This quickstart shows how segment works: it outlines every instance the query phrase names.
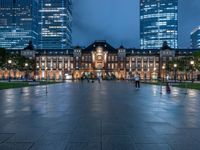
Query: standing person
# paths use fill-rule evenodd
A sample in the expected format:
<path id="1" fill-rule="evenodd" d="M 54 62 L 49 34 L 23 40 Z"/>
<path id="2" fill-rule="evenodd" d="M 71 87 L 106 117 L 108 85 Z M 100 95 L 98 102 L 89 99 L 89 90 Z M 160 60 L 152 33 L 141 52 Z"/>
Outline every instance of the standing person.
<path id="1" fill-rule="evenodd" d="M 98 83 L 101 83 L 101 77 L 99 76 L 97 77 Z"/>
<path id="2" fill-rule="evenodd" d="M 86 78 L 88 83 L 90 82 L 89 76 L 87 74 Z"/>
<path id="3" fill-rule="evenodd" d="M 167 93 L 170 93 L 171 91 L 171 89 L 168 81 L 166 84 L 166 89 Z"/>
<path id="4" fill-rule="evenodd" d="M 83 83 L 84 78 L 83 75 L 82 75 L 80 79 L 81 79 L 81 83 Z"/>
<path id="5" fill-rule="evenodd" d="M 140 88 L 140 77 L 138 73 L 136 73 L 134 78 L 135 82 L 135 86 L 137 90 L 138 89 Z"/>

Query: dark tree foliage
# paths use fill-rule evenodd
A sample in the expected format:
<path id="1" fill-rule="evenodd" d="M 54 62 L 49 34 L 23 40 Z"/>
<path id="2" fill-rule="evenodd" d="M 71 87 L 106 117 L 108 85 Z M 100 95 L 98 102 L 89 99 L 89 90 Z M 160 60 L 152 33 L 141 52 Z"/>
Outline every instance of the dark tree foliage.
<path id="1" fill-rule="evenodd" d="M 194 63 L 195 69 L 198 69 L 196 70 L 200 71 L 200 51 L 197 51 L 193 54 L 194 58 L 194 62 L 195 64 Z"/>
<path id="2" fill-rule="evenodd" d="M 6 49 L 2 48 L 0 48 L 0 68 L 2 68 L 6 61 Z"/>
<path id="3" fill-rule="evenodd" d="M 34 47 L 32 41 L 29 41 L 28 46 L 23 49 L 27 50 L 34 50 Z"/>
<path id="4" fill-rule="evenodd" d="M 21 54 L 14 54 L 6 53 L 6 51 L 1 49 L 0 52 L 0 68 L 3 69 L 9 69 L 23 71 L 25 70 L 30 71 L 30 72 L 35 70 L 35 60 L 32 60 L 20 55 Z M 8 60 L 10 60 L 13 62 L 10 64 L 8 64 Z M 29 66 L 25 66 L 26 62 L 28 65 Z"/>
<path id="5" fill-rule="evenodd" d="M 163 50 L 170 49 L 171 49 L 168 45 L 167 41 L 164 41 L 161 49 Z"/>

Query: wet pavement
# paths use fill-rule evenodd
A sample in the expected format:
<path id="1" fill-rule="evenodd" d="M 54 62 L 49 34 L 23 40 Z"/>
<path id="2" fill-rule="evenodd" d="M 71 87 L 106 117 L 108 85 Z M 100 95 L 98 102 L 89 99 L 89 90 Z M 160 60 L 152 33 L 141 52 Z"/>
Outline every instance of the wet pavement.
<path id="1" fill-rule="evenodd" d="M 133 84 L 125 81 L 105 81 L 102 83 L 68 83 L 48 85 L 48 93 L 46 96 L 45 86 L 5 90 L 0 91 L 0 150 L 196 150 L 200 149 L 200 91 L 194 90 L 189 90 L 173 88 L 171 94 L 165 93 L 165 87 L 161 88 L 155 85 L 142 85 L 142 89 L 136 90 Z"/>

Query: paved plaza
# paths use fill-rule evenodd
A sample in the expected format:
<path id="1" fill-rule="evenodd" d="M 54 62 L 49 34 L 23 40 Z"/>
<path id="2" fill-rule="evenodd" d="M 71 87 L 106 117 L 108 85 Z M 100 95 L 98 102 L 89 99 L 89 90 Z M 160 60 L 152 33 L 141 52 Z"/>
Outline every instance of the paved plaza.
<path id="1" fill-rule="evenodd" d="M 94 83 L 68 82 L 60 84 L 48 85 L 48 93 L 46 96 L 45 86 L 37 87 L 29 87 L 21 89 L 0 90 L 0 150 L 200 150 L 200 91 L 192 90 L 186 90 L 177 88 L 173 88 L 171 94 L 167 94 L 164 86 L 161 90 L 159 86 L 142 84 L 142 88 L 138 90 L 135 89 L 133 84 L 126 81 L 105 81 L 100 84 L 96 82 Z M 162 94 L 159 93 L 162 90 Z"/>

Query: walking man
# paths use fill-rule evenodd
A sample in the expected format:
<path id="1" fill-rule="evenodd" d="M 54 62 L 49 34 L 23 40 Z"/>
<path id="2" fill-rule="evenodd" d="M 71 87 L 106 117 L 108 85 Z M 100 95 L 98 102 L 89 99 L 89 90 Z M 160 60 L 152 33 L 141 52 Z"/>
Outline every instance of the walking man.
<path id="1" fill-rule="evenodd" d="M 101 83 L 101 77 L 99 76 L 97 77 L 98 83 Z"/>
<path id="2" fill-rule="evenodd" d="M 135 86 L 137 90 L 138 89 L 140 88 L 140 77 L 138 73 L 136 73 L 134 78 L 135 82 Z"/>

